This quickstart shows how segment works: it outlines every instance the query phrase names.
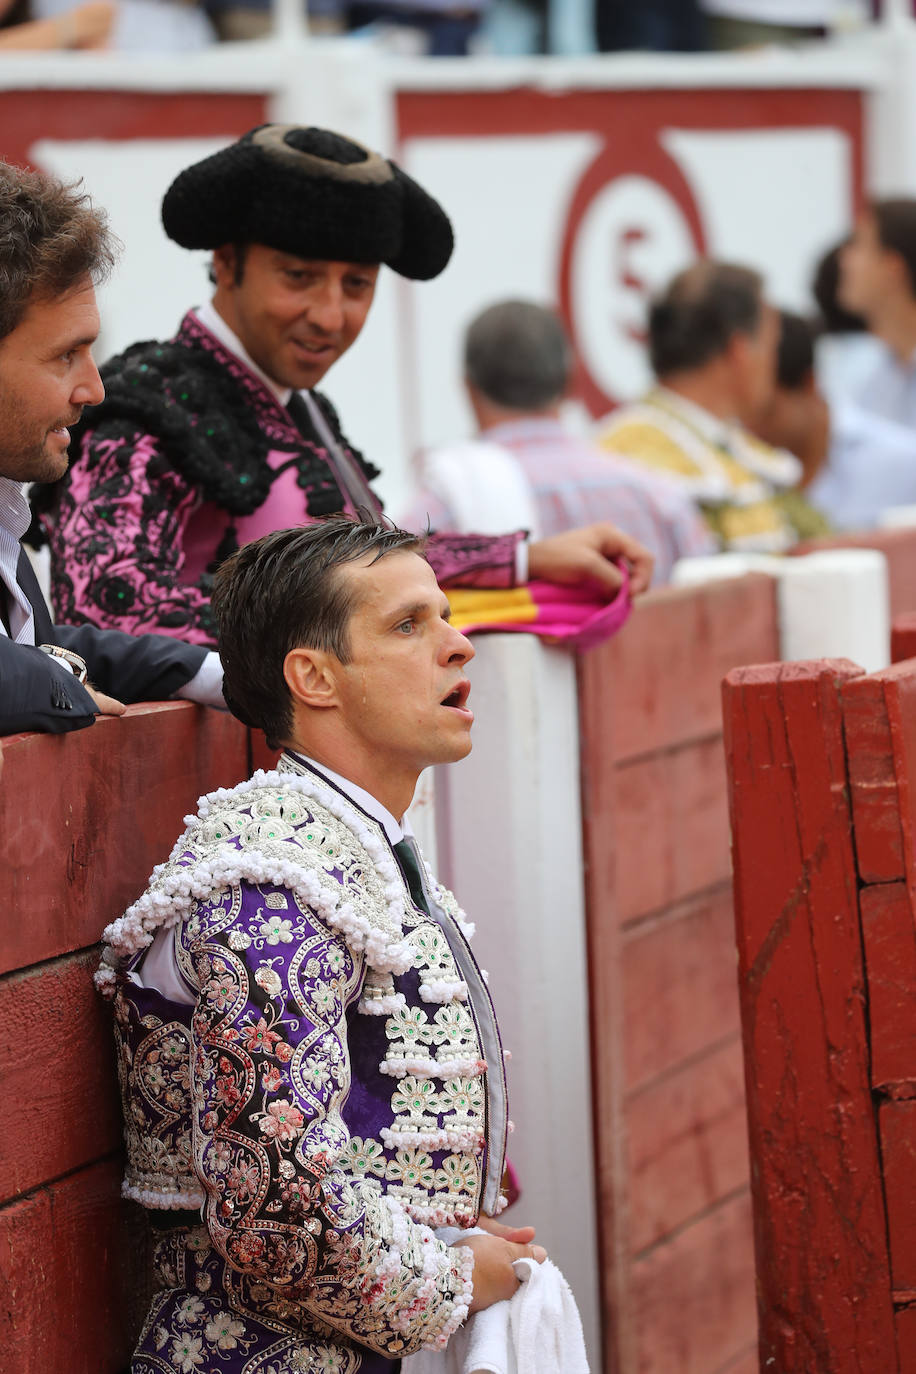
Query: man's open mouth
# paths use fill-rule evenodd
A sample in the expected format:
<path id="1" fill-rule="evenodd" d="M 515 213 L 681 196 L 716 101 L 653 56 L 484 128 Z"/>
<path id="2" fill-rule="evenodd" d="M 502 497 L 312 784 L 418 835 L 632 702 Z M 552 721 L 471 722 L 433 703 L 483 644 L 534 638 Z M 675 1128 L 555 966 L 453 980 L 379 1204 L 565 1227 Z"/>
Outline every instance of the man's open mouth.
<path id="1" fill-rule="evenodd" d="M 467 680 L 463 680 L 439 703 L 443 706 L 463 710 L 465 709 L 470 690 L 470 684 Z"/>

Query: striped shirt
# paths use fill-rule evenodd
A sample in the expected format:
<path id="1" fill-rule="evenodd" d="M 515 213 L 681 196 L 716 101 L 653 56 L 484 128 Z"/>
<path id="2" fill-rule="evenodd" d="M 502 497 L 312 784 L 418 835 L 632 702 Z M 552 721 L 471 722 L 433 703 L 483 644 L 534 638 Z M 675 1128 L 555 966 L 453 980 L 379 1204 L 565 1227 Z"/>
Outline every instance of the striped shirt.
<path id="1" fill-rule="evenodd" d="M 508 450 L 518 463 L 531 487 L 543 537 L 600 521 L 609 521 L 647 547 L 656 558 L 653 585 L 668 583 L 673 565 L 681 558 L 715 553 L 717 547 L 692 501 L 670 481 L 601 452 L 593 443 L 570 432 L 555 418 L 529 417 L 490 427 L 479 438 Z M 409 529 L 424 531 L 428 525 L 435 531 L 455 531 L 457 518 L 444 499 L 424 488 L 412 503 L 402 522 Z"/>

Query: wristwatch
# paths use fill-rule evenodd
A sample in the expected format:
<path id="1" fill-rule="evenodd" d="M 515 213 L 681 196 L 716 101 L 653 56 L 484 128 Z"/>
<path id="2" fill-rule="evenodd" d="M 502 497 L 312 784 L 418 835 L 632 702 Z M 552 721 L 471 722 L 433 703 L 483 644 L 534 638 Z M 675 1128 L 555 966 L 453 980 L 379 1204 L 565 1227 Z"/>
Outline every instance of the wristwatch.
<path id="1" fill-rule="evenodd" d="M 88 676 L 88 669 L 85 660 L 74 652 L 57 645 L 43 644 L 38 646 L 41 651 L 66 662 L 80 683 L 86 683 Z"/>

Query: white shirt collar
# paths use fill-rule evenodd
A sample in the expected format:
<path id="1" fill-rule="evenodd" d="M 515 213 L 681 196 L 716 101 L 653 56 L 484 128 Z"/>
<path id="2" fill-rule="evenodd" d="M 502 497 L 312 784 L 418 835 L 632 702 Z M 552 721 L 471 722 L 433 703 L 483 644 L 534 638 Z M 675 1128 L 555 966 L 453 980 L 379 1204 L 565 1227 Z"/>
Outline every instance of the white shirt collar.
<path id="1" fill-rule="evenodd" d="M 31 518 L 29 506 L 20 483 L 0 476 L 0 581 L 7 592 L 7 606 L 12 636 L 19 643 L 35 645 L 33 609 L 17 581 L 17 572 L 21 549 L 20 541 L 29 526 Z M 0 620 L 0 635 L 6 635 L 6 628 Z"/>
<path id="2" fill-rule="evenodd" d="M 210 301 L 196 308 L 195 313 L 198 320 L 224 347 L 233 354 L 265 385 L 278 401 L 280 405 L 286 408 L 292 394 L 292 389 L 282 387 L 258 366 L 251 357 L 238 337 L 216 310 L 211 300 Z"/>
<path id="3" fill-rule="evenodd" d="M 413 835 L 409 820 L 406 815 L 399 820 L 373 796 L 361 787 L 306 755 L 292 750 L 287 750 L 294 760 L 300 761 L 332 783 L 366 813 L 381 824 L 392 847 L 404 838 Z"/>
<path id="4" fill-rule="evenodd" d="M 0 525 L 11 534 L 18 543 L 32 522 L 31 512 L 20 482 L 15 482 L 9 477 L 0 477 Z"/>

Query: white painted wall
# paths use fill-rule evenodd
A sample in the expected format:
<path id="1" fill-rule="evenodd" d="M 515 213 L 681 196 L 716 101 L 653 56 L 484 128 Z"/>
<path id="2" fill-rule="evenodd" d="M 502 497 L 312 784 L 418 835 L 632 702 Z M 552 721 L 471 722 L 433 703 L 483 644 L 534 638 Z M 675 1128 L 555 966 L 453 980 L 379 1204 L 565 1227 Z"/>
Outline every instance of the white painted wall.
<path id="1" fill-rule="evenodd" d="M 538 1237 L 570 1283 L 579 1305 L 593 1370 L 600 1369 L 599 1316 L 579 769 L 578 719 L 574 655 L 544 646 L 531 635 L 487 635 L 476 639 L 477 654 L 469 669 L 475 717 L 473 753 L 461 763 L 435 770 L 439 878 L 452 887 L 478 929 L 473 944 L 478 961 L 487 970 L 505 1044 L 513 1053 L 508 1070 L 511 1116 L 517 1128 L 509 1140 L 509 1153 L 521 1179 L 522 1198 L 506 1219 L 536 1226 Z"/>

